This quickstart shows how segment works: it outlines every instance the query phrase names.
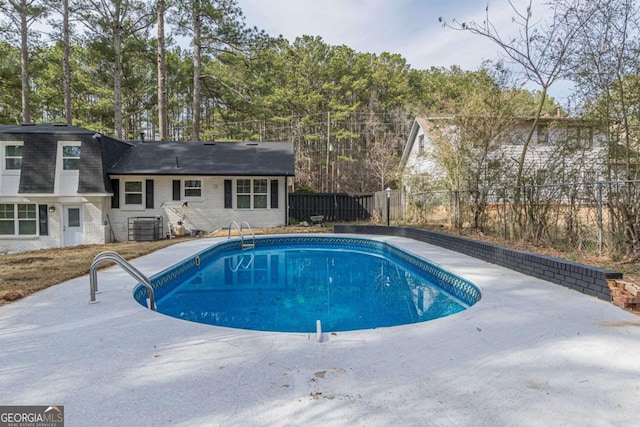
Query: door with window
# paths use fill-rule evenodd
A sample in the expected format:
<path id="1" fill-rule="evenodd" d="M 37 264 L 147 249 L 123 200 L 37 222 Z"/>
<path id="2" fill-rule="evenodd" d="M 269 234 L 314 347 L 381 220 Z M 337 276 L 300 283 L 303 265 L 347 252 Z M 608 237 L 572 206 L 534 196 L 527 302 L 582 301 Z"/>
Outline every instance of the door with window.
<path id="1" fill-rule="evenodd" d="M 63 208 L 63 246 L 75 246 L 83 243 L 82 211 L 81 206 L 69 205 L 65 205 Z"/>

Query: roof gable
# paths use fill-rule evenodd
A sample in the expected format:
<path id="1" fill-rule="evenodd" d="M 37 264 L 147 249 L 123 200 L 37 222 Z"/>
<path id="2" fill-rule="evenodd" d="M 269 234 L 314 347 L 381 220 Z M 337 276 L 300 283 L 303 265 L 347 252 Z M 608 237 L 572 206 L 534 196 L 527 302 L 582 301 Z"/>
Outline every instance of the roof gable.
<path id="1" fill-rule="evenodd" d="M 415 142 L 420 131 L 422 129 L 424 134 L 428 133 L 429 125 L 426 119 L 419 117 L 414 120 L 414 121 L 410 131 L 409 136 L 405 145 L 402 155 L 401 159 L 400 164 L 402 168 L 406 165 L 415 144 Z"/>

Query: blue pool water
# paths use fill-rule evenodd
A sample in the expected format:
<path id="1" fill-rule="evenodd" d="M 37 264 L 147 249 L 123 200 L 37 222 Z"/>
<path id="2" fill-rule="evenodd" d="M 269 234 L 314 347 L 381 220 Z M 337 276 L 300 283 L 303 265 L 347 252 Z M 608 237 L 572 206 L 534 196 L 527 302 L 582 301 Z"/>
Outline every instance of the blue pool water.
<path id="1" fill-rule="evenodd" d="M 266 331 L 297 332 L 316 332 L 316 320 L 321 320 L 323 332 L 366 329 L 421 322 L 454 314 L 465 309 L 480 299 L 480 291 L 472 284 L 386 243 L 361 238 L 289 237 L 258 238 L 254 249 L 242 249 L 237 241 L 224 242 L 152 278 L 152 285 L 156 289 L 157 311 L 181 319 L 227 327 Z M 136 289 L 138 300 L 145 289 Z"/>

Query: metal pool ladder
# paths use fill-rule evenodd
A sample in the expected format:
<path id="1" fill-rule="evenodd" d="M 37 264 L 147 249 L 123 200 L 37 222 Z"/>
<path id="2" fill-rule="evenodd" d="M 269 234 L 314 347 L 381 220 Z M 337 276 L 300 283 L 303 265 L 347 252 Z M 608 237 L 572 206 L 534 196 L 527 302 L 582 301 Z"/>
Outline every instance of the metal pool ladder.
<path id="1" fill-rule="evenodd" d="M 251 227 L 247 221 L 242 222 L 239 226 L 236 221 L 232 221 L 229 225 L 228 234 L 228 238 L 231 238 L 230 234 L 233 225 L 237 229 L 241 238 L 241 249 L 254 248 L 255 246 L 255 235 Z M 250 243 L 245 243 L 243 229 L 245 225 L 251 234 L 252 239 Z"/>
<path id="2" fill-rule="evenodd" d="M 96 293 L 98 289 L 97 274 L 97 268 L 100 263 L 107 261 L 113 261 L 141 283 L 147 290 L 148 300 L 148 308 L 154 311 L 156 310 L 154 291 L 149 279 L 133 266 L 124 258 L 116 252 L 112 251 L 103 251 L 95 256 L 91 265 L 90 272 L 90 303 L 96 303 Z"/>

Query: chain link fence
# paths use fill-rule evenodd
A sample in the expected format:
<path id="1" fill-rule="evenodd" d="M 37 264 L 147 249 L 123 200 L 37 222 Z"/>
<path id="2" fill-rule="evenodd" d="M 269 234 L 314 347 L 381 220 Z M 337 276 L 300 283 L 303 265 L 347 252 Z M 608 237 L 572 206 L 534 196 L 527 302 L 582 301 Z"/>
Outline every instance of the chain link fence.
<path id="1" fill-rule="evenodd" d="M 476 190 L 454 191 L 430 191 L 407 194 L 406 222 L 447 226 L 459 229 L 469 229 L 500 237 L 510 241 L 525 241 L 554 248 L 561 251 L 616 255 L 640 254 L 638 235 L 640 231 L 640 181 L 607 181 L 537 185 L 529 185 L 517 188 L 487 188 Z"/>

